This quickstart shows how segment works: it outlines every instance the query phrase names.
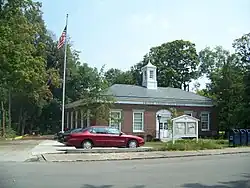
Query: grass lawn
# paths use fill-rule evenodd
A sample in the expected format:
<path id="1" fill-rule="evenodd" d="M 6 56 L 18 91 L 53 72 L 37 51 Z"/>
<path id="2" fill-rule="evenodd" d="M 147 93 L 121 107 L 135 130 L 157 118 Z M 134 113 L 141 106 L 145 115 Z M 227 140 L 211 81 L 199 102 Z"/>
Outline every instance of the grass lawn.
<path id="1" fill-rule="evenodd" d="M 168 142 L 147 142 L 145 143 L 145 147 L 151 147 L 154 149 L 152 150 L 165 151 L 181 151 L 196 150 L 215 149 L 220 149 L 225 148 L 229 146 L 227 140 L 221 140 L 203 139 L 199 139 L 198 143 L 197 144 L 196 140 L 176 140 L 174 145 L 173 143 L 172 145 L 172 141 Z"/>

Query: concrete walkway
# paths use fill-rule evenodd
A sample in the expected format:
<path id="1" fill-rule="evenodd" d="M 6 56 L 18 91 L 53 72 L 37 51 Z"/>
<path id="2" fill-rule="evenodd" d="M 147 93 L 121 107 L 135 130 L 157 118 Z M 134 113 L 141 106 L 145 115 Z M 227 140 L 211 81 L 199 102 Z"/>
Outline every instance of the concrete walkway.
<path id="1" fill-rule="evenodd" d="M 59 151 L 63 149 L 64 150 L 69 150 L 67 149 L 71 150 L 76 148 L 74 147 L 68 147 L 61 143 L 57 141 L 53 140 L 45 140 L 43 141 L 32 149 L 31 152 L 33 156 L 45 154 L 65 153 L 65 151 Z"/>
<path id="2" fill-rule="evenodd" d="M 44 160 L 50 162 L 64 162 L 93 161 L 97 161 L 118 160 L 127 160 L 138 159 L 136 160 L 143 159 L 152 159 L 167 158 L 188 157 L 199 156 L 220 155 L 233 154 L 246 153 L 250 153 L 250 147 L 245 147 L 247 148 L 230 148 L 214 150 L 189 151 L 170 151 L 148 152 L 140 152 L 118 153 L 91 153 L 59 154 L 44 154 L 42 155 Z"/>

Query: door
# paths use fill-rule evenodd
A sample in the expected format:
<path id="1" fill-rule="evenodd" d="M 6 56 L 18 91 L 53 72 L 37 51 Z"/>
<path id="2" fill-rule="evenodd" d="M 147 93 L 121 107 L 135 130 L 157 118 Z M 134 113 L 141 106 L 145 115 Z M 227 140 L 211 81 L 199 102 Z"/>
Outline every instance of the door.
<path id="1" fill-rule="evenodd" d="M 168 136 L 168 123 L 166 122 L 161 122 L 160 125 L 160 138 L 167 138 Z"/>
<path id="2" fill-rule="evenodd" d="M 92 135 L 91 134 L 91 138 L 93 141 L 95 146 L 101 147 L 106 145 L 107 139 L 108 138 L 107 135 L 108 135 L 107 132 L 107 128 L 105 127 L 93 127 L 90 131 L 90 132 Z"/>
<path id="3" fill-rule="evenodd" d="M 107 135 L 106 146 L 111 147 L 122 147 L 126 145 L 126 138 L 124 136 L 120 135 L 120 131 L 118 129 L 110 127 L 110 128 L 107 129 Z"/>
<path id="4" fill-rule="evenodd" d="M 170 137 L 171 131 L 170 126 L 169 128 L 168 122 L 171 118 L 171 112 L 167 110 L 163 109 L 156 112 L 156 138 L 161 139 L 165 139 Z"/>

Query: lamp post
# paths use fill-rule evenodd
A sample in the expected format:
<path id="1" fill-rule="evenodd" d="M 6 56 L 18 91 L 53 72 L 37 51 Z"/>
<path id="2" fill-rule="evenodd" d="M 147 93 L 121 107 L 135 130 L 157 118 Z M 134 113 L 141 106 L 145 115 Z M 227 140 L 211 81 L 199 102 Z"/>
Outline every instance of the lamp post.
<path id="1" fill-rule="evenodd" d="M 158 129 L 158 135 L 160 141 L 160 125 L 161 115 L 159 114 L 157 115 L 158 123 L 158 127 L 159 131 Z"/>

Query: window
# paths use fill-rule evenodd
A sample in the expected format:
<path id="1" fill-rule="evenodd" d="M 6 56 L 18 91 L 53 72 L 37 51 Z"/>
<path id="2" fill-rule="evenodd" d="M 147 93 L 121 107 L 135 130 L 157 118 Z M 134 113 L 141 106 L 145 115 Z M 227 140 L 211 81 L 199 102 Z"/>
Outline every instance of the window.
<path id="1" fill-rule="evenodd" d="M 196 134 L 196 123 L 194 122 L 187 122 L 187 133 L 185 134 Z"/>
<path id="2" fill-rule="evenodd" d="M 164 122 L 166 123 L 160 123 L 160 129 L 163 130 L 168 130 L 168 123 Z"/>
<path id="3" fill-rule="evenodd" d="M 184 135 L 186 132 L 186 123 L 184 122 L 176 122 L 175 129 L 175 134 L 178 135 Z"/>
<path id="4" fill-rule="evenodd" d="M 209 122 L 210 114 L 207 112 L 202 112 L 201 115 L 201 130 L 204 131 L 209 131 L 210 127 L 209 125 L 210 121 Z"/>
<path id="5" fill-rule="evenodd" d="M 107 128 L 105 127 L 93 127 L 90 131 L 90 133 L 99 134 L 107 134 Z"/>
<path id="6" fill-rule="evenodd" d="M 193 112 L 191 111 L 184 111 L 184 114 L 187 115 L 192 116 L 193 114 Z"/>
<path id="7" fill-rule="evenodd" d="M 154 71 L 153 70 L 150 70 L 149 74 L 150 73 L 149 77 L 152 79 L 154 78 Z"/>
<path id="8" fill-rule="evenodd" d="M 81 132 L 85 129 L 81 128 L 78 128 L 73 130 L 69 133 L 76 133 Z"/>
<path id="9" fill-rule="evenodd" d="M 108 135 L 109 134 L 119 135 L 120 133 L 121 132 L 117 129 L 113 128 L 108 128 L 107 131 Z"/>
<path id="10" fill-rule="evenodd" d="M 144 112 L 142 111 L 134 111 L 133 114 L 133 132 L 143 132 L 144 130 Z"/>
<path id="11" fill-rule="evenodd" d="M 113 128 L 115 128 L 119 130 L 121 130 L 121 110 L 112 110 L 110 113 L 110 119 L 109 126 Z"/>

